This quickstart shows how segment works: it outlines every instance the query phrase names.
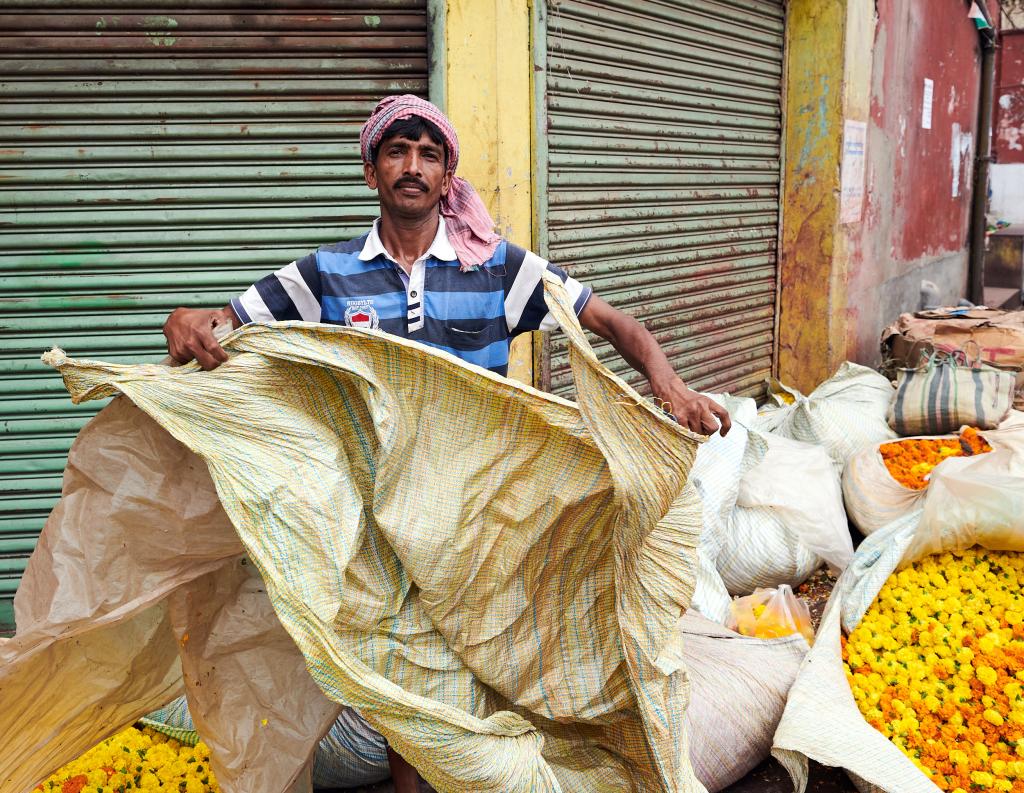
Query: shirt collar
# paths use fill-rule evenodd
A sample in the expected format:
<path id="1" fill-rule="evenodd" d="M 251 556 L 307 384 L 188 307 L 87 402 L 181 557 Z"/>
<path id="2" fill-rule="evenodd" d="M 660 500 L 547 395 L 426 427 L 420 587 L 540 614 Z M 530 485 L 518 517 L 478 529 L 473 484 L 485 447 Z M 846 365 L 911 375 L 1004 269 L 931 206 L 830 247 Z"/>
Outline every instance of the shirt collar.
<path id="1" fill-rule="evenodd" d="M 437 232 L 433 241 L 425 253 L 416 261 L 421 261 L 431 256 L 441 261 L 455 261 L 459 258 L 448 238 L 444 218 L 439 216 Z M 385 248 L 380 238 L 379 232 L 380 218 L 377 218 L 374 222 L 358 258 L 363 261 L 370 261 L 382 254 L 391 261 L 396 261 Z"/>

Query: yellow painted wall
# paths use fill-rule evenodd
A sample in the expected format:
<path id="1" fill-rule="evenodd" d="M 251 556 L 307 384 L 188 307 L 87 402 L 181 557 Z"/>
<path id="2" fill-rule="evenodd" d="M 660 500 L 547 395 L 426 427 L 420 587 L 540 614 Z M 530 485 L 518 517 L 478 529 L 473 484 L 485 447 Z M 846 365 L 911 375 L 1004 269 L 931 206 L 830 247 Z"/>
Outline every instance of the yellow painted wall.
<path id="1" fill-rule="evenodd" d="M 528 0 L 447 0 L 445 25 L 446 95 L 447 113 L 460 137 L 459 174 L 474 184 L 504 237 L 524 247 L 532 248 L 531 146 L 532 110 L 530 15 Z M 533 384 L 533 334 L 524 334 L 514 342 L 508 375 Z"/>
<path id="2" fill-rule="evenodd" d="M 789 0 L 787 20 L 787 51 L 785 73 L 785 154 L 779 264 L 780 268 L 778 373 L 781 379 L 807 393 L 828 376 L 846 359 L 852 327 L 846 291 L 854 254 L 853 236 L 860 227 L 840 225 L 840 179 L 844 120 L 869 121 L 874 17 L 874 0 Z"/>
<path id="3" fill-rule="evenodd" d="M 785 151 L 779 267 L 780 273 L 778 351 L 778 369 L 781 380 L 806 392 L 828 376 L 831 365 L 831 343 L 836 332 L 832 298 L 832 273 L 839 205 L 839 158 L 841 150 L 845 18 L 846 0 L 790 0 L 787 18 L 787 50 L 785 78 Z"/>

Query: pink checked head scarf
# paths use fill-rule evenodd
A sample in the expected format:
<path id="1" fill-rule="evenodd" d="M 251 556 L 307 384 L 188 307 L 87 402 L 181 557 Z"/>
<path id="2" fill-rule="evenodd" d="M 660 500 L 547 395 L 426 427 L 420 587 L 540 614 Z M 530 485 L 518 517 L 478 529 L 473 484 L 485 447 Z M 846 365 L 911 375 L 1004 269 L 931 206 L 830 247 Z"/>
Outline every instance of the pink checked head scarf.
<path id="1" fill-rule="evenodd" d="M 447 171 L 452 174 L 451 187 L 440 203 L 440 212 L 445 220 L 448 237 L 459 258 L 462 271 L 474 270 L 491 258 L 501 238 L 494 231 L 494 223 L 482 201 L 468 181 L 454 175 L 458 160 L 459 148 L 456 133 L 447 117 L 433 104 L 416 96 L 407 94 L 387 97 L 381 100 L 361 129 L 360 138 L 362 161 L 371 163 L 371 150 L 380 143 L 386 129 L 395 121 L 417 116 L 435 124 L 443 135 L 447 152 Z"/>

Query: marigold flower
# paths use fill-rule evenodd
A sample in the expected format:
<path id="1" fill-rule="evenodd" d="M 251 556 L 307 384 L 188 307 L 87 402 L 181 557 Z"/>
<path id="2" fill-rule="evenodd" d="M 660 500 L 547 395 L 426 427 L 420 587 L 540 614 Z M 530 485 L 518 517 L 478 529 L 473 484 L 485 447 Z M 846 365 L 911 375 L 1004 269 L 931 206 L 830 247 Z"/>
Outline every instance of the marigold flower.
<path id="1" fill-rule="evenodd" d="M 846 673 L 857 704 L 868 722 L 894 743 L 941 790 L 968 793 L 982 790 L 1024 793 L 1024 618 L 1024 554 L 988 551 L 977 548 L 930 556 L 892 575 L 857 628 L 843 641 Z"/>
<path id="2" fill-rule="evenodd" d="M 936 465 L 951 456 L 971 455 L 988 452 L 991 448 L 974 428 L 966 428 L 959 437 L 955 436 L 936 438 L 918 438 L 906 439 L 881 445 L 879 449 L 883 461 L 893 478 L 909 489 L 920 490 L 927 486 L 929 475 Z"/>
<path id="3" fill-rule="evenodd" d="M 129 728 L 101 743 L 36 786 L 36 791 L 68 793 L 125 793 L 129 791 L 151 791 L 155 793 L 219 793 L 219 788 L 213 774 L 209 769 L 209 748 L 200 741 L 195 747 L 183 746 L 179 742 L 149 728 L 141 729 Z M 204 772 L 198 774 L 200 761 Z"/>

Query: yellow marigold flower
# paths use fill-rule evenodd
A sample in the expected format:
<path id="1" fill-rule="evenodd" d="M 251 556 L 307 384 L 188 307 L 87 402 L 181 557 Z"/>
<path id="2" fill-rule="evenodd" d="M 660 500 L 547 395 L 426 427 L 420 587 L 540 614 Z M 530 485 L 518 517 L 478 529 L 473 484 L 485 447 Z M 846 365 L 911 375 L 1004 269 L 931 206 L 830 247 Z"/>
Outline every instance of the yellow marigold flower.
<path id="1" fill-rule="evenodd" d="M 942 554 L 913 563 L 889 578 L 872 607 L 846 641 L 847 662 L 852 652 L 862 673 L 848 675 L 855 701 L 866 717 L 942 790 L 1024 792 L 1024 668 L 1024 639 L 1019 630 L 1024 618 L 1024 554 L 970 550 Z M 953 771 L 930 768 L 936 757 L 947 757 Z"/>
<path id="2" fill-rule="evenodd" d="M 999 644 L 999 636 L 993 632 L 990 632 L 980 639 L 978 643 L 981 651 L 986 654 L 992 654 Z"/>
<path id="3" fill-rule="evenodd" d="M 61 769 L 36 788 L 46 793 L 78 790 L 84 782 L 82 793 L 126 793 L 133 790 L 151 791 L 155 793 L 219 793 L 219 788 L 207 766 L 208 750 L 205 746 L 194 750 L 149 729 L 139 730 L 129 728 L 98 745 Z M 204 763 L 202 776 L 197 771 L 200 760 Z"/>

